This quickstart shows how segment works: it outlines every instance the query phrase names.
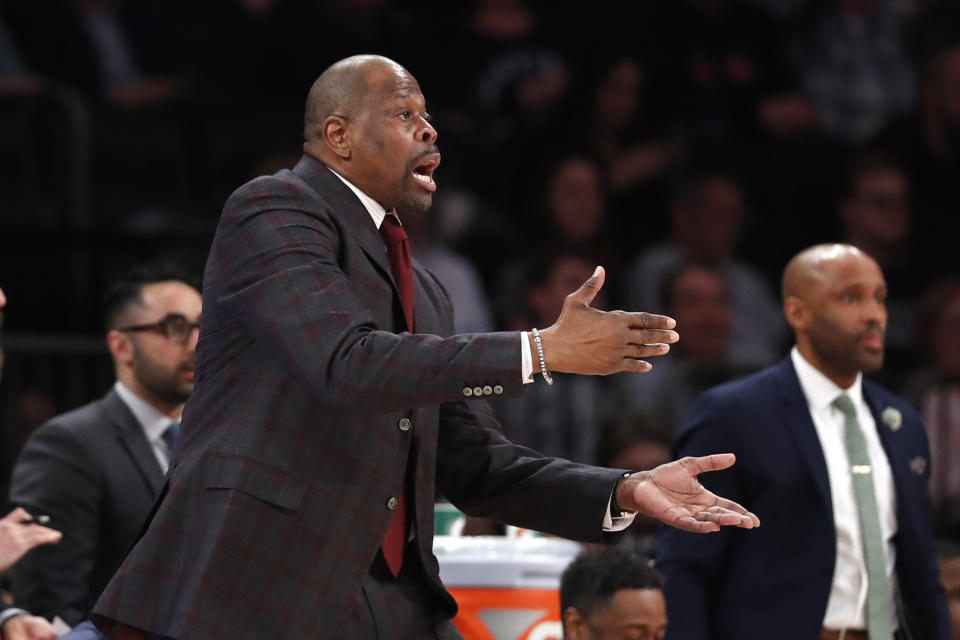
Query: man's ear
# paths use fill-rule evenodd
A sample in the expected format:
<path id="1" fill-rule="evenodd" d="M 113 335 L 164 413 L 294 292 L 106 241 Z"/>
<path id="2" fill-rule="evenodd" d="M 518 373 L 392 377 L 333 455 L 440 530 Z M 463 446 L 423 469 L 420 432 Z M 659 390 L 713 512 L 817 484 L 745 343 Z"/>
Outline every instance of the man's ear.
<path id="1" fill-rule="evenodd" d="M 349 134 L 346 121 L 342 116 L 332 115 L 327 117 L 322 126 L 322 136 L 326 144 L 336 155 L 345 160 L 350 158 L 351 153 L 350 146 Z"/>
<path id="2" fill-rule="evenodd" d="M 116 362 L 128 365 L 132 364 L 133 354 L 133 348 L 130 338 L 123 332 L 116 330 L 110 330 L 106 337 L 106 341 L 108 349 L 112 357 Z"/>
<path id="3" fill-rule="evenodd" d="M 784 314 L 787 321 L 796 332 L 800 332 L 807 329 L 810 323 L 811 315 L 808 305 L 804 300 L 791 296 L 784 301 Z"/>
<path id="4" fill-rule="evenodd" d="M 571 606 L 562 612 L 562 624 L 564 640 L 585 640 L 588 638 L 586 620 L 579 610 Z"/>

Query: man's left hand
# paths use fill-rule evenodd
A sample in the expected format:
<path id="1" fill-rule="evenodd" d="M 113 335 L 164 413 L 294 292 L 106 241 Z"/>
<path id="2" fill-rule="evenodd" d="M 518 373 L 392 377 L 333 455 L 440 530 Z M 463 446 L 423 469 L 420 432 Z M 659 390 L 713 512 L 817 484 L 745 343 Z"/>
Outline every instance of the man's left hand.
<path id="1" fill-rule="evenodd" d="M 4 640 L 53 640 L 59 636 L 50 623 L 44 618 L 26 613 L 7 618 L 2 627 L 2 636 Z"/>
<path id="2" fill-rule="evenodd" d="M 760 525 L 759 519 L 740 505 L 730 500 L 717 496 L 702 486 L 696 478 L 699 473 L 724 469 L 734 465 L 735 459 L 734 454 L 717 454 L 703 457 L 688 457 L 628 476 L 619 483 L 617 489 L 617 503 L 621 508 L 646 514 L 675 527 L 694 532 L 704 533 L 717 531 L 723 526 L 733 526 L 750 529 Z"/>

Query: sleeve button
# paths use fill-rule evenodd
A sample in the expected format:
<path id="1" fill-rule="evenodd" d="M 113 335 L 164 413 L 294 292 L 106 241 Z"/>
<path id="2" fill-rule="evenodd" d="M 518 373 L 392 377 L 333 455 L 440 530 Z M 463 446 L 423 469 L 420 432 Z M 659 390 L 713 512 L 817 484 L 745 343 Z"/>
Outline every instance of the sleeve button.
<path id="1" fill-rule="evenodd" d="M 411 421 L 405 417 L 399 420 L 398 425 L 399 429 L 404 432 L 409 431 L 412 425 Z"/>
<path id="2" fill-rule="evenodd" d="M 487 385 L 483 387 L 483 393 L 488 396 L 492 394 L 493 390 L 491 386 Z"/>
<path id="3" fill-rule="evenodd" d="M 493 390 L 494 394 L 499 395 L 501 395 L 504 391 L 502 386 L 500 385 L 494 385 Z"/>
<path id="4" fill-rule="evenodd" d="M 398 505 L 398 499 L 392 496 L 387 500 L 386 505 L 387 509 L 391 510 L 395 510 Z"/>
<path id="5" fill-rule="evenodd" d="M 469 387 L 464 387 L 462 392 L 464 396 L 469 397 L 473 395 L 473 390 Z"/>

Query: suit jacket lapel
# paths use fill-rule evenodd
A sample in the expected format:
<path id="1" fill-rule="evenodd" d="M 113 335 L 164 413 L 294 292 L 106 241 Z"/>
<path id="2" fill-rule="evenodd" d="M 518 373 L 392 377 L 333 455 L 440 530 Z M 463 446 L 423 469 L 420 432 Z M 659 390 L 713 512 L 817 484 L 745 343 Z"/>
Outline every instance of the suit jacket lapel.
<path id="1" fill-rule="evenodd" d="M 908 479 L 905 475 L 908 471 L 909 466 L 904 447 L 899 444 L 900 435 L 886 426 L 882 419 L 882 412 L 885 407 L 880 407 L 876 397 L 865 381 L 863 385 L 863 392 L 864 398 L 874 418 L 879 438 L 887 457 L 894 480 L 895 489 L 897 496 L 898 513 L 902 511 L 906 504 L 902 491 L 909 486 Z M 898 516 L 898 520 L 903 520 L 902 516 Z"/>
<path id="2" fill-rule="evenodd" d="M 824 455 L 807 403 L 790 358 L 779 365 L 777 384 L 783 408 L 784 424 L 796 442 L 799 452 L 812 476 L 832 520 L 833 516 L 832 502 L 829 485 L 829 478 Z"/>
<path id="3" fill-rule="evenodd" d="M 104 412 L 115 428 L 117 436 L 154 492 L 159 493 L 164 481 L 164 475 L 151 446 L 146 437 L 141 426 L 127 406 L 122 401 L 115 391 L 111 390 L 103 399 L 102 404 Z"/>
<path id="4" fill-rule="evenodd" d="M 382 238 L 368 211 L 349 187 L 321 162 L 305 154 L 292 171 L 321 197 L 329 200 L 334 207 L 338 218 L 349 231 L 363 251 L 380 270 L 390 283 L 398 299 L 399 293 L 393 277 Z"/>

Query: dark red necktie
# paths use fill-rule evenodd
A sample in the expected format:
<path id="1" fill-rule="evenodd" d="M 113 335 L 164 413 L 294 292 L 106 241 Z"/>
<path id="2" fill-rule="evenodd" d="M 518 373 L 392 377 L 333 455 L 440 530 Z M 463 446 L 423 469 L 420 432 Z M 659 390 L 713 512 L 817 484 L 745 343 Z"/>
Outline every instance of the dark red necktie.
<path id="1" fill-rule="evenodd" d="M 397 286 L 408 330 L 412 333 L 414 329 L 414 317 L 413 304 L 414 296 L 412 266 L 407 234 L 395 216 L 387 214 L 379 229 L 386 247 L 392 274 Z M 389 569 L 394 576 L 398 575 L 402 566 L 404 547 L 406 540 L 406 488 L 404 480 L 404 485 L 398 498 L 398 502 L 388 529 L 382 543 L 382 551 Z"/>

